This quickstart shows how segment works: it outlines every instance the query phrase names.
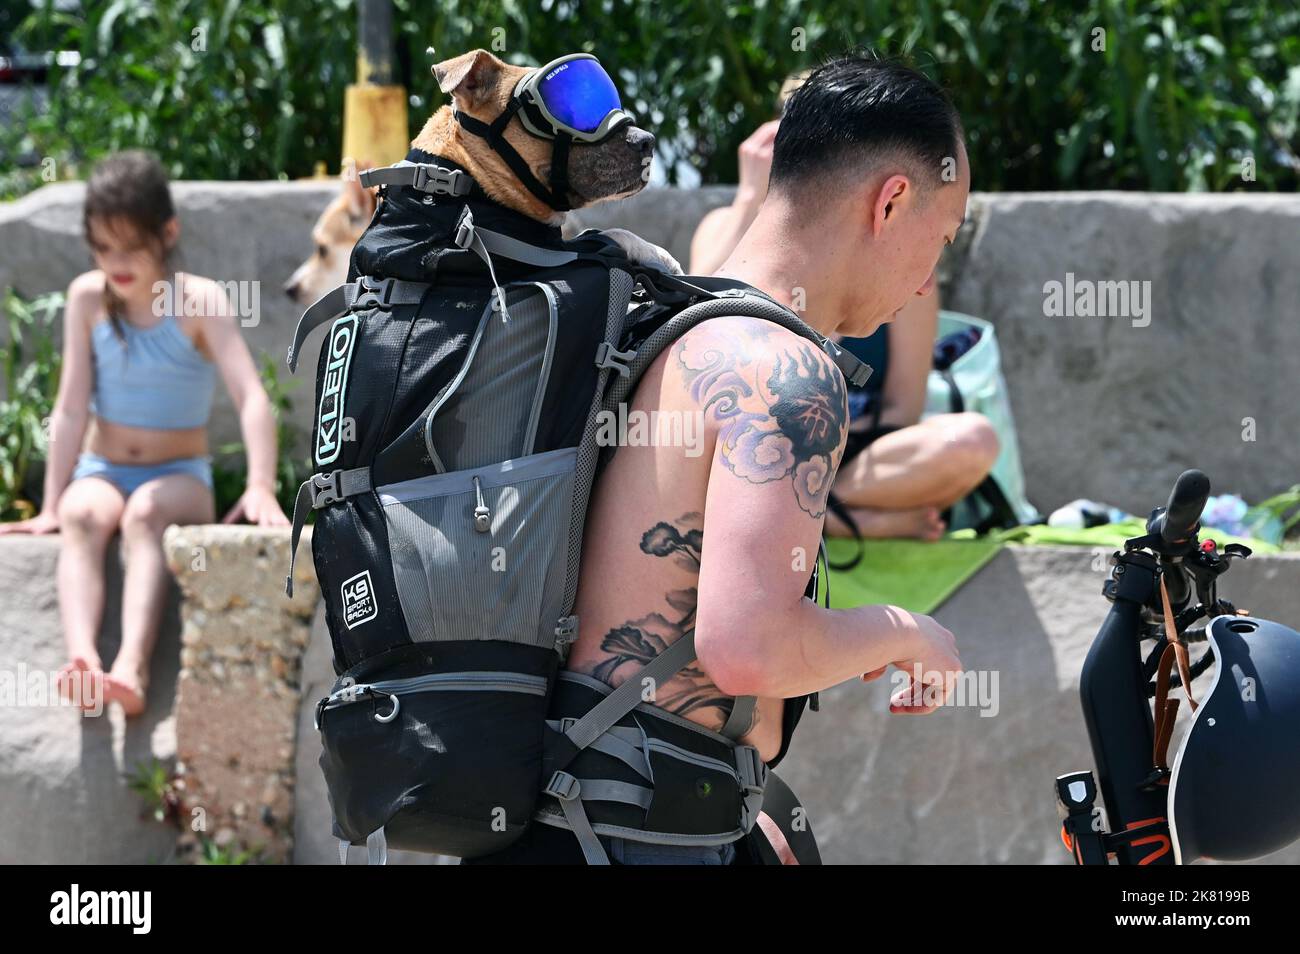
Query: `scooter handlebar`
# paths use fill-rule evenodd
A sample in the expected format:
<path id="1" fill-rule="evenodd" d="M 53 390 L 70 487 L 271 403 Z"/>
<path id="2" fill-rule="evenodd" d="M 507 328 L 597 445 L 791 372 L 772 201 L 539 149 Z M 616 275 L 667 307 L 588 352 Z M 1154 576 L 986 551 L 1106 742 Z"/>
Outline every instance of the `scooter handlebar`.
<path id="1" fill-rule="evenodd" d="M 1182 473 L 1176 481 L 1161 519 L 1160 533 L 1165 543 L 1174 543 L 1185 539 L 1191 535 L 1199 521 L 1210 493 L 1210 481 L 1204 473 L 1194 468 Z"/>

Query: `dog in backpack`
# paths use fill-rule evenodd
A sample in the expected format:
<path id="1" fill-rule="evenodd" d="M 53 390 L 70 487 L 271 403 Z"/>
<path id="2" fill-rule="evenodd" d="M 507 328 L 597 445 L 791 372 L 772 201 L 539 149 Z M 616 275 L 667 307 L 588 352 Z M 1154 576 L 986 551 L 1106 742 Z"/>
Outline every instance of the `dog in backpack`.
<path id="1" fill-rule="evenodd" d="M 351 250 L 369 224 L 376 207 L 376 189 L 363 187 L 355 174 L 373 166 L 367 162 L 343 174 L 343 191 L 326 207 L 312 228 L 313 254 L 296 269 L 282 288 L 290 298 L 305 307 L 347 280 Z M 460 163 L 495 202 L 547 223 L 564 227 L 567 214 L 551 209 L 525 189 L 504 161 L 480 138 L 464 133 L 446 105 L 432 115 L 412 146 Z M 645 183 L 643 173 L 653 153 L 654 136 L 634 125 L 599 145 L 574 144 L 569 161 L 570 201 L 574 208 L 637 194 Z M 451 95 L 463 112 L 489 123 L 503 110 L 516 81 L 530 69 L 508 65 L 481 48 L 432 67 L 442 91 Z M 527 132 L 517 118 L 506 128 L 506 138 L 526 160 L 535 177 L 544 181 L 550 176 L 551 144 Z M 683 273 L 679 263 L 667 252 L 624 229 L 608 229 L 603 233 L 618 244 L 632 260 L 652 265 L 674 274 Z"/>
<path id="2" fill-rule="evenodd" d="M 332 289 L 346 282 L 352 248 L 368 226 L 374 213 L 377 200 L 375 189 L 361 186 L 356 174 L 371 166 L 370 162 L 352 169 L 350 160 L 345 162 L 342 191 L 322 212 L 312 229 L 311 237 L 315 248 L 313 254 L 296 269 L 282 288 L 289 297 L 304 307 L 311 304 Z"/>
<path id="3" fill-rule="evenodd" d="M 444 105 L 431 116 L 411 146 L 461 164 L 492 201 L 547 224 L 564 227 L 567 213 L 553 209 L 525 188 L 503 158 L 482 138 L 466 132 L 454 116 L 452 106 Z M 645 186 L 655 143 L 654 135 L 632 124 L 600 143 L 573 142 L 567 160 L 568 202 L 574 209 L 635 195 Z M 489 125 L 506 109 L 516 83 L 533 69 L 507 64 L 484 49 L 478 49 L 434 65 L 431 69 L 442 91 L 452 97 L 459 112 Z M 552 142 L 529 133 L 516 114 L 504 129 L 505 140 L 521 155 L 535 179 L 546 183 L 551 174 Z M 618 244 L 630 259 L 675 274 L 683 274 L 680 264 L 666 251 L 623 229 L 606 229 L 603 234 Z"/>

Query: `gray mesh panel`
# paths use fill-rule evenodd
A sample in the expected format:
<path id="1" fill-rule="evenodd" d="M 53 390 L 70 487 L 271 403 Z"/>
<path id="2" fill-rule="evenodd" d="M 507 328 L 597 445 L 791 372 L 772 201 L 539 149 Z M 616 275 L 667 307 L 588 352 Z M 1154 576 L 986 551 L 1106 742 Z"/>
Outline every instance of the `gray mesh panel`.
<path id="1" fill-rule="evenodd" d="M 429 430 L 433 447 L 448 472 L 518 457 L 531 452 L 531 436 L 535 429 L 537 416 L 554 345 L 557 316 L 555 305 L 541 286 L 531 285 L 523 296 L 513 291 L 508 305 L 509 321 L 503 321 L 499 312 L 489 314 L 480 342 L 463 377 L 435 414 Z"/>
<path id="2" fill-rule="evenodd" d="M 499 639 L 550 647 L 554 644 L 556 622 L 561 615 L 565 563 L 562 554 L 572 517 L 573 471 L 578 454 L 574 447 L 377 488 L 387 518 L 391 557 L 400 601 L 412 640 Z M 490 531 L 476 531 L 474 513 L 480 494 L 490 513 Z M 478 493 L 471 478 L 479 476 Z"/>
<path id="3" fill-rule="evenodd" d="M 588 506 L 592 481 L 601 448 L 596 444 L 597 418 L 611 370 L 606 368 L 599 372 L 594 398 L 588 415 L 577 459 L 573 507 L 576 518 L 570 523 L 562 615 L 570 613 L 576 597 L 586 510 Z M 609 291 L 607 318 L 606 340 L 616 347 L 622 335 L 635 282 L 633 276 L 622 270 L 612 268 L 609 272 Z"/>

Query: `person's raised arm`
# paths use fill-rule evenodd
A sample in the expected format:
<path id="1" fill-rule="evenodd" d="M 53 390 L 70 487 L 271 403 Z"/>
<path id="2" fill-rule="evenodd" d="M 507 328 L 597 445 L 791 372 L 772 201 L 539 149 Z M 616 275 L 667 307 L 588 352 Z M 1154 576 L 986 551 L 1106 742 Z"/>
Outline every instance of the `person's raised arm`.
<path id="1" fill-rule="evenodd" d="M 728 258 L 752 223 L 766 196 L 774 142 L 779 123 L 774 120 L 763 124 L 742 143 L 738 150 L 739 183 L 731 205 L 710 211 L 701 221 L 692 239 L 689 274 L 710 275 Z"/>
<path id="2" fill-rule="evenodd" d="M 925 409 L 929 373 L 933 365 L 933 355 L 938 326 L 939 298 L 936 292 L 925 296 L 914 297 L 888 326 L 890 358 L 882 398 L 880 423 L 903 427 L 915 425 L 920 421 Z"/>
<path id="3" fill-rule="evenodd" d="M 847 416 L 846 386 L 837 368 L 814 343 L 763 321 L 736 318 L 710 321 L 686 335 L 673 348 L 672 371 L 700 405 L 716 441 L 706 500 L 696 628 L 696 647 L 699 663 L 723 694 L 786 698 L 822 690 L 855 676 L 878 677 L 892 663 L 909 672 L 919 661 L 927 682 L 941 678 L 949 691 L 960 666 L 952 634 L 929 618 L 891 606 L 865 606 L 844 610 L 825 610 L 804 596 L 822 530 L 826 496 L 844 447 Z M 935 707 L 905 705 L 906 686 L 894 694 L 895 711 L 931 711 Z"/>

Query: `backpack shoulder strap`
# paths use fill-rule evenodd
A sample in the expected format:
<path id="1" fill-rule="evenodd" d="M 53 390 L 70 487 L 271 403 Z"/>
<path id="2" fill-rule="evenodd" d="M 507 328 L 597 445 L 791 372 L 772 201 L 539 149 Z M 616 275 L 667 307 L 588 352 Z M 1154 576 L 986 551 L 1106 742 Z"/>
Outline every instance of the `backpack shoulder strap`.
<path id="1" fill-rule="evenodd" d="M 626 366 L 627 371 L 614 386 L 605 402 L 606 409 L 616 409 L 619 403 L 625 400 L 643 374 L 664 349 L 698 324 L 711 318 L 741 316 L 760 318 L 776 323 L 817 344 L 833 361 L 847 380 L 856 386 L 864 385 L 873 371 L 869 366 L 808 325 L 792 311 L 747 285 L 735 282 L 736 287 L 713 291 L 696 282 L 696 277 L 680 278 L 659 273 L 655 277 L 652 293 L 667 284 L 674 291 L 690 290 L 706 298 L 682 309 L 653 332 L 632 352 Z"/>

